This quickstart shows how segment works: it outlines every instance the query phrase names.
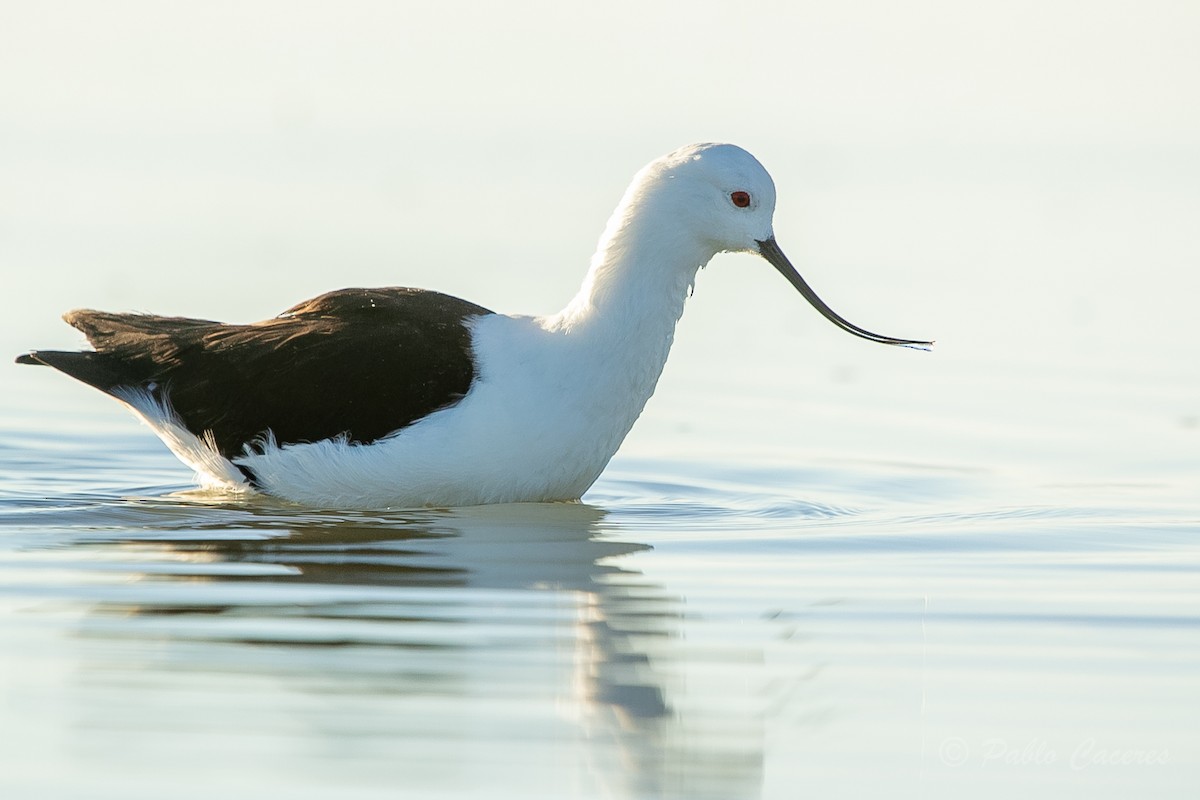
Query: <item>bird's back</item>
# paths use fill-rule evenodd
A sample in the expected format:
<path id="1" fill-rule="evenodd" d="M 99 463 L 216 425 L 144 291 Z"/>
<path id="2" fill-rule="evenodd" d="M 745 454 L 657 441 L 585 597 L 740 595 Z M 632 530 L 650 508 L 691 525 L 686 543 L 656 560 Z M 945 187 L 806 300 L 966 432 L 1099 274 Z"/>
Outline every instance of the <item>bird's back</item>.
<path id="1" fill-rule="evenodd" d="M 95 352 L 36 351 L 18 358 L 19 363 L 49 365 L 122 400 L 138 391 L 171 408 L 187 430 L 198 436 L 208 434 L 226 459 L 241 454 L 245 446 L 269 434 L 280 444 L 318 441 L 343 435 L 351 442 L 372 442 L 458 400 L 468 391 L 475 374 L 471 353 L 470 320 L 492 312 L 475 304 L 435 292 L 405 288 L 341 289 L 302 303 L 274 318 L 244 326 L 199 319 L 83 310 L 72 311 L 63 318 L 86 335 Z"/>

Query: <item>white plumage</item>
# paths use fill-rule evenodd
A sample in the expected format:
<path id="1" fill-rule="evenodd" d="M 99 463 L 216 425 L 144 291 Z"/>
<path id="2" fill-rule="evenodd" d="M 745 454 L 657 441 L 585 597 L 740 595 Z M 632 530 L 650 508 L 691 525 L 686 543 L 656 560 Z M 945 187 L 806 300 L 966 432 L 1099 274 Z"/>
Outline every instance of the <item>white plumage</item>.
<path id="1" fill-rule="evenodd" d="M 800 278 L 774 242 L 772 220 L 776 197 L 772 178 L 752 155 L 731 144 L 699 144 L 682 148 L 647 165 L 636 176 L 609 221 L 579 292 L 560 313 L 542 318 L 484 313 L 461 321 L 468 329 L 474 377 L 463 397 L 370 444 L 341 438 L 277 444 L 270 432 L 229 459 L 218 453 L 212 435 L 187 429 L 169 403 L 170 393 L 138 390 L 109 391 L 132 408 L 207 485 L 250 492 L 242 467 L 252 475 L 258 490 L 309 506 L 351 508 L 451 506 L 578 499 L 593 484 L 622 442 L 653 393 L 669 352 L 677 323 L 698 270 L 720 251 L 745 251 L 761 254 L 834 323 L 858 336 L 889 344 L 923 347 L 926 343 L 880 336 L 852 325 L 828 309 Z M 32 353 L 25 363 L 51 363 L 49 356 Z"/>
<path id="2" fill-rule="evenodd" d="M 266 449 L 243 459 L 268 493 L 299 502 L 328 507 L 443 506 L 578 499 L 597 479 L 650 399 L 668 356 L 676 325 L 697 272 L 719 250 L 753 250 L 756 239 L 770 238 L 775 192 L 770 176 L 750 154 L 729 144 L 686 147 L 654 162 L 638 173 L 607 225 L 580 291 L 560 313 L 547 317 L 491 315 L 472 320 L 472 347 L 479 375 L 463 400 L 369 446 L 333 440 Z M 730 191 L 745 190 L 758 200 L 754 209 L 739 209 L 725 202 Z"/>

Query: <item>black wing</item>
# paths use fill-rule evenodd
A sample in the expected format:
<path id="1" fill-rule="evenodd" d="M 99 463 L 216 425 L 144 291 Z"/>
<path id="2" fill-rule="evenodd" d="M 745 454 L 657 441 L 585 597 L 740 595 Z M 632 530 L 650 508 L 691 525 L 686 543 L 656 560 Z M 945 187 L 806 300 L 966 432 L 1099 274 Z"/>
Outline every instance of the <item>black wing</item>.
<path id="1" fill-rule="evenodd" d="M 85 333 L 96 352 L 39 351 L 17 358 L 20 363 L 46 364 L 111 394 L 138 388 L 167 399 L 187 428 L 198 435 L 210 431 L 222 456 L 241 455 L 244 446 L 270 431 L 280 444 L 317 441 L 345 434 L 351 442 L 368 443 L 390 434 L 439 409 L 454 404 L 467 392 L 475 376 L 469 320 L 492 312 L 475 304 L 435 292 L 406 288 L 342 289 L 309 300 L 270 320 L 248 325 L 234 325 L 205 320 L 79 310 L 63 316 L 67 322 Z"/>

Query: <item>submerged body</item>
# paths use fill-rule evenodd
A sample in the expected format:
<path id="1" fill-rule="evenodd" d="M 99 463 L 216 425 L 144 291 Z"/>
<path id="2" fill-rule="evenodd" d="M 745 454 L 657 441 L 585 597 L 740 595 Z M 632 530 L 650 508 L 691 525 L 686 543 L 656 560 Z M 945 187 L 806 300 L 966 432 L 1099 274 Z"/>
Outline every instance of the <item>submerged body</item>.
<path id="1" fill-rule="evenodd" d="M 18 362 L 53 366 L 110 394 L 133 409 L 206 484 L 241 491 L 257 490 L 310 506 L 352 508 L 448 506 L 578 499 L 599 476 L 642 411 L 664 367 L 686 297 L 700 267 L 720 251 L 751 251 L 765 256 L 827 317 L 853 334 L 892 345 L 923 346 L 929 343 L 878 336 L 850 324 L 824 306 L 786 260 L 774 240 L 771 221 L 776 197 L 770 177 L 752 156 L 733 145 L 692 145 L 653 162 L 638 173 L 607 226 L 581 290 L 560 313 L 547 317 L 505 316 L 440 293 L 398 288 L 341 290 L 298 305 L 278 317 L 252 325 L 230 325 L 202 320 L 76 311 L 65 318 L 88 335 L 94 353 L 35 352 L 18 358 Z"/>
<path id="2" fill-rule="evenodd" d="M 639 348 L 632 342 L 612 342 L 578 333 L 567 335 L 560 319 L 487 315 L 469 322 L 478 372 L 469 392 L 461 399 L 370 445 L 351 444 L 340 438 L 306 445 L 268 446 L 258 454 L 241 459 L 264 490 L 289 499 L 322 505 L 364 507 L 437 505 L 446 506 L 578 499 L 597 479 L 641 413 L 665 364 L 667 348 Z M 585 363 L 600 363 L 600 369 L 579 369 Z M 615 347 L 622 357 L 605 358 Z"/>

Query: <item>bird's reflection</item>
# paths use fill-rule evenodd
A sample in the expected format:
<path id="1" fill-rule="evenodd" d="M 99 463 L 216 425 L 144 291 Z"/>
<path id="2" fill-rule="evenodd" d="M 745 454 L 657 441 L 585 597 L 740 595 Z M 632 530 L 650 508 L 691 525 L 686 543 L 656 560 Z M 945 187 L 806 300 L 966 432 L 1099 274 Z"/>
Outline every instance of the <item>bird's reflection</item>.
<path id="1" fill-rule="evenodd" d="M 129 588 L 93 605 L 83 632 L 95 636 L 151 636 L 171 641 L 220 643 L 229 661 L 208 663 L 215 669 L 243 670 L 247 659 L 235 647 L 266 648 L 280 657 L 255 658 L 264 668 L 303 677 L 308 692 L 433 693 L 455 696 L 553 691 L 557 714 L 577 725 L 587 770 L 610 790 L 660 796 L 748 796 L 762 779 L 761 746 L 747 758 L 744 739 L 728 752 L 679 744 L 697 740 L 672 698 L 672 663 L 681 637 L 683 600 L 634 570 L 628 557 L 648 547 L 607 521 L 604 510 L 585 504 L 537 504 L 375 515 L 302 513 L 283 508 L 157 500 L 125 503 L 99 512 L 112 514 L 114 525 L 78 531 L 76 545 L 101 549 L 130 565 L 137 579 Z M 705 786 L 689 786 L 688 773 L 705 774 Z"/>

